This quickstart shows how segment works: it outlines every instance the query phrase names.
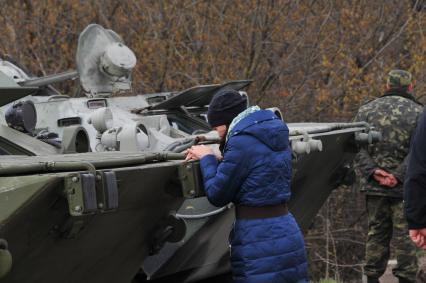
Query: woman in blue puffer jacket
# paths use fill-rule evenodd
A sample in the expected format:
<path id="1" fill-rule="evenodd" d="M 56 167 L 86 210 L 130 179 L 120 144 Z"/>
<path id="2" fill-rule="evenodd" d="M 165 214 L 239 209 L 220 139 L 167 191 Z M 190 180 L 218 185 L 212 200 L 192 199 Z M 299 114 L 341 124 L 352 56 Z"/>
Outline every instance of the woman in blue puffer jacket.
<path id="1" fill-rule="evenodd" d="M 236 219 L 230 238 L 231 244 L 231 263 L 234 282 L 240 283 L 277 282 L 308 282 L 306 254 L 302 234 L 293 216 L 288 212 L 286 203 L 290 197 L 291 159 L 288 137 L 288 127 L 269 110 L 262 110 L 257 106 L 246 108 L 246 99 L 234 90 L 223 90 L 216 94 L 209 105 L 208 120 L 213 129 L 217 130 L 222 141 L 223 160 L 219 163 L 211 148 L 204 146 L 194 146 L 188 150 L 187 160 L 200 160 L 206 194 L 210 202 L 216 206 L 223 206 L 231 202 L 235 203 Z"/>

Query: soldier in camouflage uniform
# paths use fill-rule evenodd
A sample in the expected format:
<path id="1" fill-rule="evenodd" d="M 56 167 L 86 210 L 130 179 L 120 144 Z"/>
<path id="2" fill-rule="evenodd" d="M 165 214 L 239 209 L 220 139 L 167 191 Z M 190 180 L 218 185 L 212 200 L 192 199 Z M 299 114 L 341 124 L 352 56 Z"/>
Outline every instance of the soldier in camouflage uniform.
<path id="1" fill-rule="evenodd" d="M 383 141 L 362 149 L 356 158 L 355 167 L 362 183 L 361 190 L 366 192 L 366 203 L 368 215 L 369 229 L 366 247 L 366 263 L 364 271 L 369 283 L 378 281 L 385 271 L 390 254 L 390 242 L 393 235 L 395 241 L 395 253 L 397 260 L 397 264 L 392 273 L 399 278 L 399 282 L 415 282 L 417 267 L 416 249 L 408 236 L 408 229 L 403 214 L 403 185 L 411 136 L 415 128 L 417 119 L 423 108 L 415 99 L 411 93 L 412 87 L 412 77 L 410 73 L 402 70 L 392 70 L 389 74 L 384 95 L 363 105 L 359 110 L 355 118 L 356 121 L 365 121 L 382 133 Z"/>

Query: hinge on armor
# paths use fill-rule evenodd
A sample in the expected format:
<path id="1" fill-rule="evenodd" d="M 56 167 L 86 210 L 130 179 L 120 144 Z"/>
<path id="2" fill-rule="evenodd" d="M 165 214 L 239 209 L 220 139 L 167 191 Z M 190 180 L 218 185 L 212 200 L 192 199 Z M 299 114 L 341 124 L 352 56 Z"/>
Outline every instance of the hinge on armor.
<path id="1" fill-rule="evenodd" d="M 96 180 L 94 175 L 90 173 L 78 173 L 74 174 L 71 174 L 65 177 L 65 192 L 68 202 L 70 216 L 79 216 L 96 212 L 97 208 L 96 185 Z"/>
<path id="2" fill-rule="evenodd" d="M 185 198 L 193 198 L 198 197 L 205 196 L 204 187 L 200 166 L 199 162 L 189 162 L 187 163 L 183 163 L 179 166 L 178 170 L 179 178 L 181 183 L 182 189 L 182 193 Z"/>
<path id="3" fill-rule="evenodd" d="M 97 179 L 98 187 L 97 185 L 97 190 L 98 208 L 103 212 L 111 211 L 118 208 L 118 188 L 117 181 L 115 173 L 111 171 L 105 172 L 98 172 Z"/>
<path id="4" fill-rule="evenodd" d="M 69 212 L 71 216 L 81 216 L 89 214 L 100 213 L 118 209 L 118 191 L 117 180 L 114 172 L 110 171 L 105 172 L 97 172 L 96 176 L 91 173 L 77 173 L 71 174 L 65 177 L 65 192 L 68 202 Z"/>
<path id="5" fill-rule="evenodd" d="M 113 211 L 118 208 L 118 187 L 115 173 L 111 171 L 107 171 L 105 172 L 96 172 L 96 176 L 91 173 L 74 173 L 66 176 L 64 181 L 65 189 L 65 193 L 68 203 L 69 214 L 71 215 L 63 225 L 60 230 L 62 238 L 75 238 L 96 213 L 104 213 Z"/>

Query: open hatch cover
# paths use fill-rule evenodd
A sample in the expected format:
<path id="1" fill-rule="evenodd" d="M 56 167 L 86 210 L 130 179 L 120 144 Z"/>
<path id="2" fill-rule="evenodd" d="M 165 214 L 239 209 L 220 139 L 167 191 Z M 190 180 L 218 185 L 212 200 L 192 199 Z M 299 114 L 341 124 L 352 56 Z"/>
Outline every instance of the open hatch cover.
<path id="1" fill-rule="evenodd" d="M 226 88 L 230 88 L 234 90 L 238 91 L 246 87 L 252 83 L 252 80 L 238 80 L 236 81 L 232 81 L 222 84 L 205 85 L 197 86 L 187 89 L 162 102 L 161 102 L 149 108 L 152 110 L 157 110 L 174 109 L 182 107 L 180 106 L 189 107 L 202 107 L 209 104 L 215 93 L 222 89 Z"/>

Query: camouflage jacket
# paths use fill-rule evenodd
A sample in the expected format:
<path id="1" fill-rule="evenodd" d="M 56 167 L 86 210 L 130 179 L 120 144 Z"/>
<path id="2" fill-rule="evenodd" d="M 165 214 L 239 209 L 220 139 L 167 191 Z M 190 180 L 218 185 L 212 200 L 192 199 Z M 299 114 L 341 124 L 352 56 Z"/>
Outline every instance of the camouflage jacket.
<path id="1" fill-rule="evenodd" d="M 360 108 L 354 120 L 357 121 L 365 121 L 382 133 L 383 140 L 377 143 L 361 149 L 355 160 L 355 169 L 361 190 L 370 195 L 375 195 L 402 198 L 404 177 L 407 164 L 407 157 L 412 133 L 414 132 L 419 114 L 422 112 L 423 107 L 408 94 L 387 92 L 383 96 L 365 104 Z M 373 177 L 374 170 L 380 168 L 392 174 L 398 179 L 398 184 L 392 188 L 381 186 Z"/>

